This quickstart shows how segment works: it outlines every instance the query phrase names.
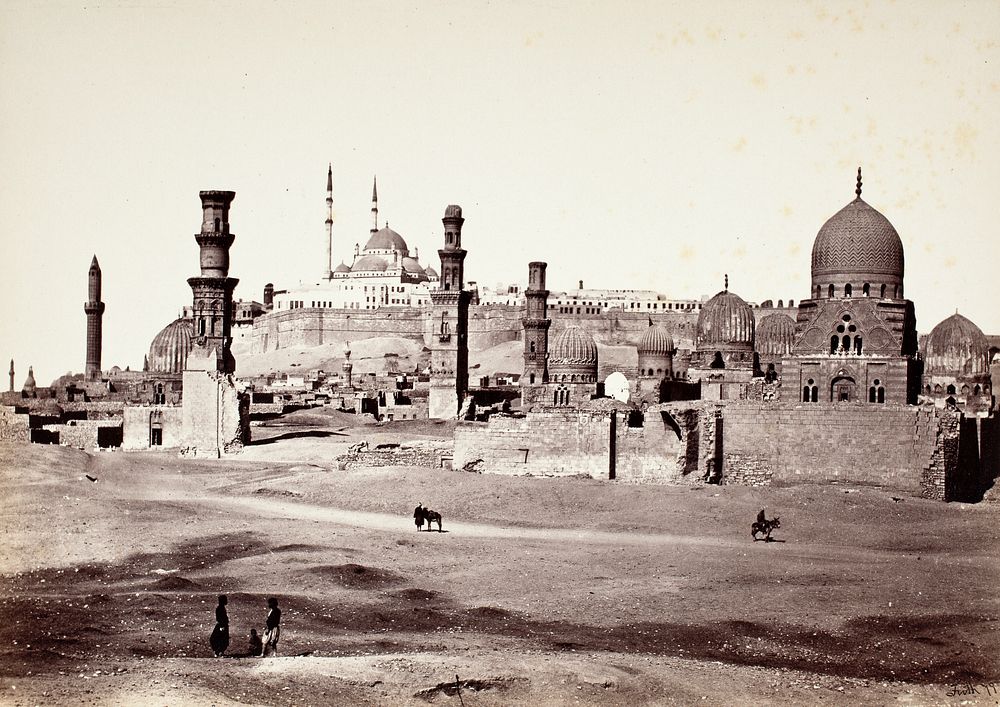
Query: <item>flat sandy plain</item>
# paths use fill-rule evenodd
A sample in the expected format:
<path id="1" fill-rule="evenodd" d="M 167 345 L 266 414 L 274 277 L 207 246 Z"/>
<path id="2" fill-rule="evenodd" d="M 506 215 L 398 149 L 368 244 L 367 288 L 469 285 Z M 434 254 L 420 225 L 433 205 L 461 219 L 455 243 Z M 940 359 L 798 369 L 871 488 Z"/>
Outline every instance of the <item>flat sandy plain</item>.
<path id="1" fill-rule="evenodd" d="M 171 453 L 98 452 L 25 444 L 0 445 L 2 613 L 0 624 L 0 704 L 348 704 L 352 705 L 663 704 L 1000 704 L 1000 507 L 939 503 L 843 485 L 756 489 L 722 486 L 639 487 L 581 478 L 510 478 L 410 467 L 341 471 L 334 458 L 354 441 L 384 442 L 450 437 L 449 425 L 399 422 L 379 427 L 340 413 L 298 413 L 253 429 L 258 443 L 223 461 L 188 460 Z M 284 613 L 279 657 L 244 658 L 250 627 L 261 628 L 269 595 L 278 596 Z M 233 639 L 226 658 L 214 659 L 208 645 L 218 593 L 228 593 Z M 772 543 L 752 542 L 748 527 L 761 506 L 783 521 Z M 411 515 L 417 501 L 443 512 L 445 532 L 416 532 Z"/>

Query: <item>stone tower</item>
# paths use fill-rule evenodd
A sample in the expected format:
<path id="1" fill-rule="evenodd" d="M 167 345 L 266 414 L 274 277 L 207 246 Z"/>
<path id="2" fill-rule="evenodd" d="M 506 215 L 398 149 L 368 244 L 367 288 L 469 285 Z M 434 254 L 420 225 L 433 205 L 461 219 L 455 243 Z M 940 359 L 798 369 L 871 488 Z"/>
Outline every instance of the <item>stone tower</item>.
<path id="1" fill-rule="evenodd" d="M 15 375 L 14 362 L 12 358 L 10 362 L 9 377 L 9 391 L 14 393 L 14 377 Z"/>
<path id="2" fill-rule="evenodd" d="M 326 254 L 324 278 L 328 280 L 332 278 L 332 239 L 333 217 L 333 196 L 332 173 L 332 162 L 328 168 L 327 191 L 326 202 L 327 208 L 326 229 Z"/>
<path id="3" fill-rule="evenodd" d="M 461 247 L 461 233 L 464 222 L 461 206 L 449 205 L 442 220 L 445 233 L 445 245 L 439 252 L 441 267 L 439 288 L 430 292 L 432 304 L 432 340 L 431 377 L 429 397 L 429 417 L 433 419 L 452 419 L 457 416 L 468 389 L 468 311 L 471 294 L 464 290 L 464 260 L 467 252 Z"/>
<path id="4" fill-rule="evenodd" d="M 548 344 L 548 331 L 551 324 L 547 311 L 547 299 L 549 292 L 546 288 L 546 262 L 530 262 L 528 266 L 529 272 L 528 286 L 525 292 L 526 307 L 525 316 L 522 320 L 524 331 L 524 371 L 521 380 L 521 385 L 534 385 L 548 383 L 548 366 L 547 362 Z"/>
<path id="5" fill-rule="evenodd" d="M 87 316 L 87 332 L 85 378 L 89 381 L 99 381 L 101 377 L 102 331 L 102 317 L 106 306 L 101 300 L 102 273 L 95 254 L 90 267 L 88 275 L 88 300 L 84 305 L 84 309 Z"/>
<path id="6" fill-rule="evenodd" d="M 350 359 L 351 354 L 352 354 L 349 341 L 346 341 L 344 349 L 344 355 L 345 359 L 342 365 L 342 368 L 344 376 L 345 386 L 349 388 L 353 387 L 353 379 L 352 375 L 353 365 Z"/>
<path id="7" fill-rule="evenodd" d="M 200 191 L 203 211 L 203 221 L 200 233 L 195 236 L 200 249 L 201 276 L 187 279 L 193 291 L 193 306 L 194 332 L 199 344 L 215 351 L 217 371 L 232 373 L 235 369 L 235 362 L 230 350 L 231 338 L 232 300 L 233 291 L 239 280 L 228 277 L 229 265 L 229 250 L 235 237 L 230 231 L 229 210 L 235 191 Z"/>

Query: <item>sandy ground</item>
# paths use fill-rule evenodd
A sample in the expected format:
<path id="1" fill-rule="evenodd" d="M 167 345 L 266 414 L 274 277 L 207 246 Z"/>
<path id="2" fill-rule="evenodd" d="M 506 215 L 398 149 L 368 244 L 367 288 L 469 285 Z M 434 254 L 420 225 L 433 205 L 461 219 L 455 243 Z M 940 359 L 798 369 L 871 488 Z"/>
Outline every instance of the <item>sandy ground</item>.
<path id="1" fill-rule="evenodd" d="M 301 413 L 253 430 L 259 443 L 224 461 L 187 460 L 168 453 L 89 453 L 62 447 L 0 444 L 3 621 L 0 625 L 0 704 L 465 704 L 996 704 L 1000 687 L 999 508 L 943 504 L 840 485 L 758 489 L 731 487 L 639 487 L 584 479 L 507 478 L 413 467 L 338 471 L 335 459 L 351 442 L 448 438 L 451 426 L 424 422 L 373 426 L 347 414 Z M 278 597 L 284 612 L 280 657 L 244 658 L 250 627 L 261 628 L 270 595 Z M 208 646 L 217 593 L 228 593 L 233 640 L 226 658 L 214 659 Z M 774 543 L 753 542 L 748 528 L 760 506 L 783 519 Z M 417 533 L 410 517 L 418 500 L 444 513 L 444 532 Z"/>

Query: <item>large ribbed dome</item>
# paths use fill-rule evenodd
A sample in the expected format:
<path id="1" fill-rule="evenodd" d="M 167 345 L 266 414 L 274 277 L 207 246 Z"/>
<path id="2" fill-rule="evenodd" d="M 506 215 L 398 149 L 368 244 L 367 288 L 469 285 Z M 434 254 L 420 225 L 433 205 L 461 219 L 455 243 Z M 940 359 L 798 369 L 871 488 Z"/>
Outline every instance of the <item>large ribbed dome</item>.
<path id="1" fill-rule="evenodd" d="M 706 303 L 700 312 L 697 324 L 696 349 L 723 348 L 752 348 L 754 341 L 755 323 L 752 309 L 740 296 L 726 290 L 717 294 Z"/>
<path id="2" fill-rule="evenodd" d="M 795 334 L 795 321 L 786 314 L 773 313 L 762 318 L 760 322 L 756 327 L 755 342 L 757 353 L 768 356 L 781 356 L 791 353 L 794 344 Z"/>
<path id="3" fill-rule="evenodd" d="M 935 326 L 926 340 L 925 363 L 925 373 L 953 375 L 985 374 L 989 372 L 989 344 L 982 331 L 973 322 L 961 315 L 956 313 Z"/>
<path id="4" fill-rule="evenodd" d="M 148 357 L 149 371 L 167 373 L 181 373 L 185 369 L 188 356 L 192 347 L 193 329 L 192 319 L 186 318 L 179 318 L 167 326 L 156 335 L 151 344 Z"/>
<path id="5" fill-rule="evenodd" d="M 660 325 L 651 325 L 644 332 L 637 345 L 637 350 L 639 354 L 658 355 L 672 355 L 675 349 L 674 342 L 668 331 Z"/>
<path id="6" fill-rule="evenodd" d="M 859 197 L 829 218 L 819 231 L 813 244 L 812 257 L 812 277 L 814 282 L 831 278 L 848 283 L 869 280 L 881 282 L 887 278 L 891 283 L 902 282 L 904 267 L 903 247 L 899 235 L 888 219 Z"/>
<path id="7" fill-rule="evenodd" d="M 593 338 L 582 328 L 574 325 L 567 328 L 558 336 L 549 350 L 549 368 L 554 380 L 564 374 L 571 376 L 578 376 L 587 381 L 596 380 L 598 364 L 598 350 Z"/>
<path id="8" fill-rule="evenodd" d="M 402 236 L 388 227 L 385 227 L 372 234 L 364 249 L 365 251 L 374 250 L 394 250 L 399 251 L 404 255 L 408 254 L 408 247 Z"/>

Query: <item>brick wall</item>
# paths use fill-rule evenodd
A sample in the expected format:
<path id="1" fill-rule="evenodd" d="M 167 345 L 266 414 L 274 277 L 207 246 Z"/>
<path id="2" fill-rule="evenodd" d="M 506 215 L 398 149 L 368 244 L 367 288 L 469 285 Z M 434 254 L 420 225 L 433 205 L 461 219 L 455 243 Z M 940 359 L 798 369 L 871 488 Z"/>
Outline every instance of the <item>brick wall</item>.
<path id="1" fill-rule="evenodd" d="M 494 416 L 486 423 L 462 422 L 455 429 L 454 469 L 470 468 L 486 473 L 554 476 L 583 474 L 596 478 L 609 478 L 611 412 L 554 411 L 532 412 L 523 417 Z"/>
<path id="2" fill-rule="evenodd" d="M 722 470 L 726 483 L 751 484 L 841 481 L 856 484 L 869 484 L 919 494 L 934 484 L 925 480 L 925 473 L 932 467 L 938 439 L 938 421 L 932 409 L 898 406 L 859 404 L 797 404 L 732 403 L 722 407 Z"/>

